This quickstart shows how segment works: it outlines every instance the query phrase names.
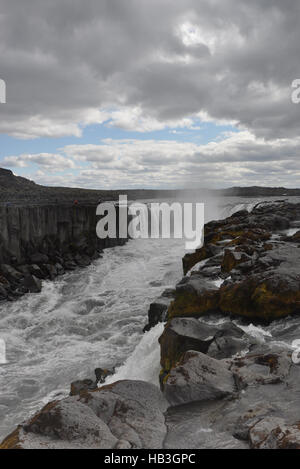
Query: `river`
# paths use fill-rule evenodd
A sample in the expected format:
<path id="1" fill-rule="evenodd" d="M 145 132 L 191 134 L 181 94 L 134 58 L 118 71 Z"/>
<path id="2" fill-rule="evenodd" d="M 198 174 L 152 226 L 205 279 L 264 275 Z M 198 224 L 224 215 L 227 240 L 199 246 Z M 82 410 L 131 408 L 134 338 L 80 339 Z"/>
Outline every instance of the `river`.
<path id="1" fill-rule="evenodd" d="M 0 440 L 16 426 L 51 399 L 60 398 L 68 394 L 70 383 L 75 380 L 89 377 L 94 378 L 94 368 L 99 367 L 117 367 L 116 375 L 111 378 L 110 382 L 123 378 L 137 378 L 158 383 L 159 363 L 159 348 L 157 340 L 163 329 L 162 323 L 143 336 L 142 330 L 146 322 L 149 304 L 167 288 L 175 286 L 182 276 L 181 259 L 185 252 L 184 240 L 145 240 L 129 240 L 126 245 L 105 250 L 103 257 L 87 268 L 68 273 L 54 281 L 44 281 L 42 292 L 38 294 L 29 294 L 17 301 L 0 305 L 0 337 L 5 340 L 7 348 L 7 363 L 0 366 Z M 230 198 L 220 201 L 206 201 L 205 221 L 222 217 L 242 208 L 251 208 L 260 199 L 247 199 Z"/>

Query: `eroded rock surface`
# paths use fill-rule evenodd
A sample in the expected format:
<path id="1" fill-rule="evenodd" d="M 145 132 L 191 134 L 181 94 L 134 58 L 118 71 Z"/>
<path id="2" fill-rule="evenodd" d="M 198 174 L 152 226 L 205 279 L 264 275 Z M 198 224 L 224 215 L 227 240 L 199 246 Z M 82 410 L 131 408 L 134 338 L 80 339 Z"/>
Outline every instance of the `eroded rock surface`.
<path id="1" fill-rule="evenodd" d="M 24 448 L 49 448 L 53 449 L 66 448 L 161 448 L 166 434 L 164 413 L 167 408 L 167 403 L 157 387 L 151 384 L 140 381 L 121 381 L 94 391 L 87 391 L 79 396 L 74 396 L 47 404 L 44 408 L 5 439 L 0 446 L 1 449 Z"/>
<path id="2" fill-rule="evenodd" d="M 226 362 L 212 358 L 200 352 L 190 351 L 185 353 L 179 363 L 171 371 L 165 380 L 164 387 L 164 394 L 171 405 L 178 405 L 198 401 L 216 400 L 229 395 L 233 395 L 235 391 L 235 386 L 234 375 L 230 370 Z"/>
<path id="3" fill-rule="evenodd" d="M 177 286 L 174 300 L 168 310 L 168 318 L 185 316 L 194 317 L 217 312 L 268 321 L 300 312 L 300 275 L 298 266 L 300 262 L 300 232 L 289 236 L 283 232 L 300 221 L 300 205 L 283 202 L 273 205 L 258 205 L 251 213 L 241 211 L 223 220 L 213 221 L 205 225 L 204 246 L 192 253 L 185 256 L 183 260 L 183 266 L 186 276 Z"/>

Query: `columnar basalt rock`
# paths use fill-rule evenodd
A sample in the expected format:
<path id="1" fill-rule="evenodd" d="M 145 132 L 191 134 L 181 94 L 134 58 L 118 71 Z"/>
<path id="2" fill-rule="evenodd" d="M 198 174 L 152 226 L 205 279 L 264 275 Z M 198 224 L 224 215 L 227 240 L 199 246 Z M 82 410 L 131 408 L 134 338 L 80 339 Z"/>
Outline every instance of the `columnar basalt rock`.
<path id="1" fill-rule="evenodd" d="M 123 244 L 128 240 L 119 238 L 102 240 L 97 237 L 96 227 L 99 217 L 96 216 L 96 204 L 84 205 L 67 204 L 37 205 L 17 205 L 0 205 L 0 223 L 1 227 L 0 240 L 0 299 L 13 299 L 27 292 L 40 292 L 41 285 L 38 279 L 54 279 L 57 275 L 61 275 L 66 271 L 87 266 L 94 260 L 100 257 L 103 249 Z"/>

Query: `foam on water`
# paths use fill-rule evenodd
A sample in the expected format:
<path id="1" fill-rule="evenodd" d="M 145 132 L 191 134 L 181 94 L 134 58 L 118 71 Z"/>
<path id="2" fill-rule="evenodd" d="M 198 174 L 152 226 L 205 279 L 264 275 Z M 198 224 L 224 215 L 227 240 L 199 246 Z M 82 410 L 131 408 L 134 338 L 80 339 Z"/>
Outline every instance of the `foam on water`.
<path id="1" fill-rule="evenodd" d="M 159 362 L 159 345 L 153 334 L 159 333 L 159 327 L 144 336 L 142 330 L 146 322 L 149 305 L 166 288 L 173 287 L 182 276 L 181 258 L 184 253 L 184 242 L 180 240 L 131 240 L 127 245 L 106 250 L 103 258 L 97 261 L 87 268 L 70 273 L 53 282 L 44 281 L 42 293 L 34 295 L 26 295 L 17 302 L 1 304 L 0 309 L 0 337 L 6 341 L 7 355 L 7 364 L 0 365 L 0 437 L 5 435 L 15 426 L 51 399 L 67 395 L 71 381 L 88 377 L 94 378 L 94 368 L 120 366 L 132 353 L 141 340 L 137 368 L 141 372 L 137 378 L 154 381 L 153 360 L 158 372 Z M 121 372 L 123 377 L 127 376 L 125 371 L 134 368 L 134 357 Z M 149 354 L 149 348 L 153 349 L 152 359 L 147 361 Z M 141 361 L 146 363 L 141 367 Z"/>
<path id="2" fill-rule="evenodd" d="M 256 326 L 252 324 L 246 325 L 241 325 L 238 321 L 234 321 L 237 326 L 241 329 L 247 334 L 252 337 L 256 340 L 258 344 L 262 344 L 265 343 L 265 337 L 270 337 L 271 339 L 272 335 L 271 332 L 267 330 L 267 329 L 260 326 Z"/>

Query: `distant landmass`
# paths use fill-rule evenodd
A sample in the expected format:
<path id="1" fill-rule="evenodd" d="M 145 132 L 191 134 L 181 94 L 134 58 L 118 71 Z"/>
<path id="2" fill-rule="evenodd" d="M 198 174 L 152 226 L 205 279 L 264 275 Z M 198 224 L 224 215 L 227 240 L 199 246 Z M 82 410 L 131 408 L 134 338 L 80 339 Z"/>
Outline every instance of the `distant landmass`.
<path id="1" fill-rule="evenodd" d="M 132 189 L 108 190 L 98 190 L 78 188 L 43 186 L 23 177 L 15 176 L 11 170 L 0 168 L 0 202 L 21 203 L 71 203 L 75 200 L 84 203 L 96 203 L 100 200 L 112 200 L 117 199 L 120 194 L 127 194 L 129 199 L 136 200 L 136 199 L 169 198 L 178 197 L 179 194 L 188 197 L 199 197 L 199 193 L 206 196 L 214 196 L 263 197 L 276 196 L 280 197 L 289 196 L 300 196 L 300 189 L 290 189 L 282 187 L 263 187 L 259 186 L 243 187 L 235 187 L 224 189 L 213 190 L 207 189 L 195 189 L 189 190 L 185 189 L 171 190 Z"/>

